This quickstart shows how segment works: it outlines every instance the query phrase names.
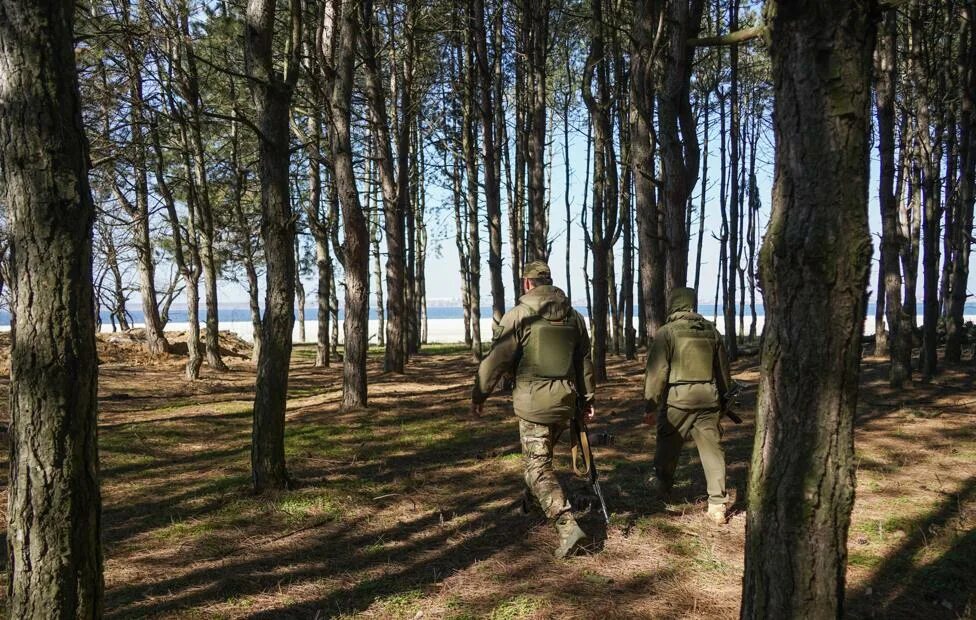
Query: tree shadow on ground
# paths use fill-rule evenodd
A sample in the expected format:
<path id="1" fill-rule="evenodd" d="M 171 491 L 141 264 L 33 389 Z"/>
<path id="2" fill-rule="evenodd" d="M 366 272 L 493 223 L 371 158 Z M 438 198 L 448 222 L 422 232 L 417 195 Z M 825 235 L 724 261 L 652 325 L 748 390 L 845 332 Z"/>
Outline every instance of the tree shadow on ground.
<path id="1" fill-rule="evenodd" d="M 947 493 L 939 507 L 923 517 L 902 525 L 902 529 L 907 535 L 902 543 L 884 559 L 872 577 L 847 597 L 848 615 L 853 618 L 883 618 L 888 619 L 973 617 L 976 606 L 976 531 L 965 529 L 964 523 L 976 513 L 976 477 L 971 477 L 954 493 Z M 932 560 L 928 560 L 929 546 L 948 544 L 948 549 Z M 924 601 L 927 608 L 920 608 L 919 601 Z"/>

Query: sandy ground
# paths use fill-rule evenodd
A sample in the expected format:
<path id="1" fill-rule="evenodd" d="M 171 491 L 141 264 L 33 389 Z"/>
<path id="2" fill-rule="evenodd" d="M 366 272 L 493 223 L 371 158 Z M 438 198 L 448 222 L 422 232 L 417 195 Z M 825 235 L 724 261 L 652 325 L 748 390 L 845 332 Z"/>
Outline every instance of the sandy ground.
<path id="1" fill-rule="evenodd" d="M 704 481 L 694 448 L 685 449 L 672 504 L 649 499 L 641 484 L 649 472 L 654 437 L 640 422 L 640 362 L 612 358 L 609 381 L 599 389 L 599 418 L 590 430 L 614 434 L 615 444 L 595 449 L 613 522 L 607 528 L 592 510 L 580 519 L 597 540 L 589 554 L 563 562 L 551 561 L 555 537 L 539 512 L 520 514 L 521 467 L 516 426 L 506 394 L 493 397 L 482 420 L 466 415 L 473 362 L 469 355 L 442 347 L 414 359 L 404 377 L 382 375 L 378 356 L 370 359 L 370 409 L 341 413 L 341 367 L 314 368 L 308 347 L 296 350 L 289 392 L 286 452 L 294 489 L 256 497 L 250 492 L 249 447 L 254 374 L 245 349 L 227 340 L 229 372 L 218 374 L 206 368 L 200 382 L 185 382 L 179 355 L 153 361 L 102 354 L 100 433 L 108 617 L 267 618 L 736 618 L 742 569 L 744 488 L 754 429 L 752 410 L 759 373 L 753 358 L 737 361 L 734 375 L 747 386 L 740 411 L 746 423 L 724 428 L 730 480 L 738 497 L 729 524 L 717 528 L 703 517 Z M 865 358 L 856 435 L 858 489 L 849 546 L 848 616 L 856 618 L 970 618 L 976 608 L 976 395 L 973 366 L 944 372 L 935 383 L 894 393 L 886 384 L 882 360 Z M 557 468 L 582 505 L 591 499 L 584 482 L 569 475 L 568 447 L 558 447 Z M 1 399 L 0 418 L 7 420 L 6 399 Z"/>

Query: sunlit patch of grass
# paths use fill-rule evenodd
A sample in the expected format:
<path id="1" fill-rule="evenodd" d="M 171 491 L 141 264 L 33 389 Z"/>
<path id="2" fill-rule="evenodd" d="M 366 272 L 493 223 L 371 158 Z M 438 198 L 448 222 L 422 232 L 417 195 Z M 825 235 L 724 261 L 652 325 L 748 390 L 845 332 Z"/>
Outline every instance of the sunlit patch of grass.
<path id="1" fill-rule="evenodd" d="M 681 527 L 675 524 L 674 521 L 668 518 L 659 516 L 647 516 L 637 519 L 634 525 L 634 529 L 643 535 L 646 534 L 660 533 L 669 536 L 676 536 L 684 534 Z"/>
<path id="2" fill-rule="evenodd" d="M 883 558 L 869 552 L 859 551 L 849 552 L 848 559 L 848 565 L 854 567 L 859 567 L 872 569 L 882 564 Z"/>
<path id="3" fill-rule="evenodd" d="M 861 523 L 855 530 L 863 534 L 872 542 L 883 542 L 896 533 L 899 537 L 904 537 L 907 532 L 911 531 L 913 524 L 912 520 L 906 517 L 898 516 L 895 516 L 882 519 L 871 519 Z"/>
<path id="4" fill-rule="evenodd" d="M 472 350 L 469 346 L 459 342 L 460 343 L 430 343 L 422 346 L 420 355 L 437 355 L 460 354 L 468 353 Z"/>
<path id="5" fill-rule="evenodd" d="M 274 505 L 275 510 L 285 515 L 289 521 L 300 521 L 311 518 L 323 518 L 331 520 L 339 520 L 343 513 L 340 503 L 318 491 L 317 493 L 305 493 L 293 495 L 279 499 Z"/>
<path id="6" fill-rule="evenodd" d="M 376 599 L 373 604 L 383 611 L 381 617 L 388 618 L 412 618 L 421 607 L 423 596 L 422 590 L 418 589 L 413 589 L 403 592 L 396 593 L 385 597 Z"/>
<path id="7" fill-rule="evenodd" d="M 540 598 L 533 596 L 522 594 L 509 599 L 496 606 L 487 617 L 491 620 L 516 620 L 529 617 L 541 608 L 542 602 Z"/>
<path id="8" fill-rule="evenodd" d="M 193 538 L 211 533 L 216 529 L 215 525 L 211 519 L 193 519 L 189 520 L 175 520 L 168 525 L 153 532 L 153 536 L 159 540 L 167 540 Z"/>
<path id="9" fill-rule="evenodd" d="M 234 597 L 232 596 L 225 601 L 225 604 L 231 607 L 239 609 L 247 609 L 253 607 L 255 601 L 251 598 L 246 596 L 238 597 Z"/>

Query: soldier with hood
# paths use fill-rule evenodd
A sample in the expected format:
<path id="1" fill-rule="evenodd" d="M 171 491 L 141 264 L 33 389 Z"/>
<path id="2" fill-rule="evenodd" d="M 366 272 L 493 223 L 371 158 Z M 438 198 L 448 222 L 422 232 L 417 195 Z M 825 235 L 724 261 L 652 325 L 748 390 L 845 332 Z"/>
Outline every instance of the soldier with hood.
<path id="1" fill-rule="evenodd" d="M 539 502 L 546 516 L 554 521 L 560 543 L 554 554 L 558 558 L 563 558 L 575 552 L 588 539 L 572 514 L 571 506 L 552 468 L 554 444 L 575 412 L 578 399 L 587 417 L 593 418 L 594 383 L 588 331 L 583 317 L 574 309 L 563 291 L 553 285 L 549 267 L 544 261 L 533 261 L 524 266 L 522 275 L 524 293 L 515 307 L 506 313 L 494 330 L 491 350 L 478 369 L 472 396 L 472 411 L 480 415 L 484 403 L 499 380 L 505 375 L 514 377 L 513 406 L 518 420 L 525 470 L 525 482 L 529 491 Z"/>
<path id="2" fill-rule="evenodd" d="M 715 523 L 725 523 L 727 502 L 725 454 L 720 442 L 722 406 L 732 382 L 722 337 L 712 323 L 693 311 L 697 292 L 691 288 L 676 288 L 669 296 L 667 322 L 658 330 L 647 358 L 644 393 L 648 423 L 656 423 L 657 437 L 654 463 L 655 475 L 647 482 L 661 498 L 667 498 L 672 488 L 681 447 L 690 435 L 696 443 L 705 474 L 708 494 L 708 515 Z"/>

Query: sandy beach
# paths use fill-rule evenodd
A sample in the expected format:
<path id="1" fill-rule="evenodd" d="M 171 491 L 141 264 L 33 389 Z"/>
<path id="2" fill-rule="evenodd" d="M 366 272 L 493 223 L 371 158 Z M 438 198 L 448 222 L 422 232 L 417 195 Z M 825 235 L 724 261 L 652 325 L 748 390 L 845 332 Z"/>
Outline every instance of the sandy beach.
<path id="1" fill-rule="evenodd" d="M 454 343 L 463 341 L 463 318 L 435 318 L 428 320 L 428 343 Z M 253 337 L 251 321 L 225 321 L 220 323 L 220 329 L 231 331 L 247 341 L 251 341 Z M 293 334 L 294 342 L 317 342 L 317 321 L 306 320 L 304 341 L 299 339 L 299 329 L 297 321 Z M 482 341 L 488 343 L 491 339 L 493 322 L 490 317 L 481 319 L 480 324 Z M 369 321 L 369 342 L 374 345 L 378 342 L 377 337 L 379 322 L 375 319 Z M 166 327 L 166 331 L 182 332 L 187 330 L 188 322 L 170 322 Z M 873 316 L 864 322 L 864 335 L 874 335 L 875 323 Z M 757 331 L 761 332 L 764 322 L 764 317 L 760 315 L 757 319 Z M 111 333 L 111 325 L 103 324 L 101 333 Z M 339 341 L 343 342 L 343 328 L 340 320 L 339 331 Z M 976 321 L 976 315 L 965 315 L 965 321 Z M 718 323 L 719 332 L 724 332 L 721 317 Z M 748 333 L 750 318 L 746 316 L 745 329 Z M 922 325 L 922 316 L 918 315 L 917 324 Z M 0 331 L 9 330 L 9 326 L 0 327 Z M 135 327 L 143 327 L 141 323 Z"/>

